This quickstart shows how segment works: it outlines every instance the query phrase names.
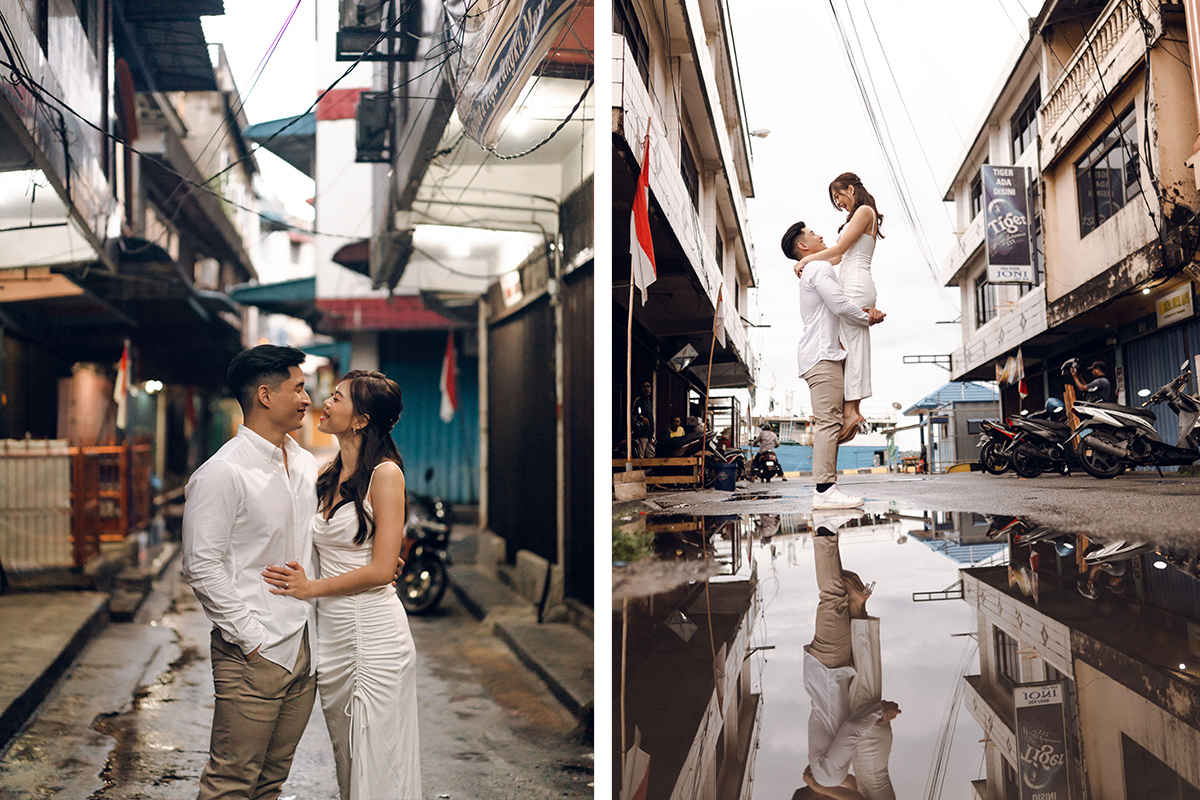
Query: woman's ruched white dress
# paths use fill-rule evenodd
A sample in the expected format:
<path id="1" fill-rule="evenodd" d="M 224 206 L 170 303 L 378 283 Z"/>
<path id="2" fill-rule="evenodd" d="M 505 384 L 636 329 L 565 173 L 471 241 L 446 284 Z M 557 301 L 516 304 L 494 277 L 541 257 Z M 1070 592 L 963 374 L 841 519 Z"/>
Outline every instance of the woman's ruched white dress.
<path id="1" fill-rule="evenodd" d="M 840 323 L 839 337 L 846 352 L 844 379 L 844 400 L 849 401 L 858 400 L 871 396 L 871 361 L 870 328 L 844 321 Z M 871 262 L 875 245 L 875 237 L 863 233 L 843 254 L 839 268 L 839 280 L 846 298 L 859 307 L 874 307 L 876 303 L 876 291 L 871 272 Z"/>
<path id="2" fill-rule="evenodd" d="M 320 697 L 334 751 L 341 800 L 421 800 L 421 791 L 416 683 L 416 654 L 406 614 L 392 586 L 386 585 L 348 596 L 318 598 L 317 607 L 317 679 Z M 352 502 L 338 507 L 328 521 L 319 513 L 314 520 L 314 544 L 319 560 L 319 577 L 332 577 L 370 564 L 372 541 L 354 545 L 358 522 Z"/>

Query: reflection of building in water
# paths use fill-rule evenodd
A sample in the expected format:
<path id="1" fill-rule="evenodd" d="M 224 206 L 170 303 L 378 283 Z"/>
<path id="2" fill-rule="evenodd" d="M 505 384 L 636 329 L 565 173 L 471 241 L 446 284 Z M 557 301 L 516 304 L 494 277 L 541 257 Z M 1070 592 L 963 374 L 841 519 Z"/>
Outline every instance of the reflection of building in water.
<path id="1" fill-rule="evenodd" d="M 1200 798 L 1200 604 L 1200 582 L 1169 566 L 1155 552 L 1126 561 L 1122 576 L 1102 574 L 1098 590 L 1088 589 L 1088 566 L 1071 546 L 1075 537 L 1061 536 L 1032 545 L 1014 544 L 1013 567 L 1029 569 L 1036 578 L 1011 586 L 1008 567 L 962 569 L 965 599 L 977 611 L 980 673 L 964 677 L 964 704 L 985 731 L 987 778 L 974 784 L 975 796 L 983 800 L 1018 798 L 1019 757 L 1015 731 L 1013 689 L 1015 685 L 1063 680 L 1066 688 L 1065 722 L 1073 798 Z"/>
<path id="2" fill-rule="evenodd" d="M 986 515 L 972 512 L 928 512 L 921 518 L 913 518 L 924 522 L 922 527 L 910 530 L 909 534 L 930 548 L 961 564 L 968 565 L 1001 563 L 1007 551 L 1007 542 L 987 537 L 992 522 Z"/>
<path id="3" fill-rule="evenodd" d="M 745 800 L 749 799 L 760 723 L 761 696 L 751 688 L 751 633 L 760 606 L 755 574 L 718 575 L 708 583 L 691 583 L 657 595 L 627 601 L 624 713 L 624 744 L 621 735 L 620 683 L 616 687 L 617 711 L 614 722 L 614 752 L 631 747 L 639 730 L 641 749 L 649 756 L 647 800 Z M 614 612 L 614 675 L 621 676 L 623 614 L 619 605 Z M 621 758 L 614 760 L 614 786 L 621 787 Z M 736 526 L 731 526 L 733 551 L 741 550 Z"/>

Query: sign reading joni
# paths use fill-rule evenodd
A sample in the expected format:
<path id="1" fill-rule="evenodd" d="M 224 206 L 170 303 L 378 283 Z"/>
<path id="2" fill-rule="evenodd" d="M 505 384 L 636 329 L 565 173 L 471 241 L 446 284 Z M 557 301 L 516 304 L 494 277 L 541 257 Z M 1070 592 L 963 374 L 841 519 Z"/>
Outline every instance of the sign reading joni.
<path id="1" fill-rule="evenodd" d="M 1070 800 L 1069 775 L 1063 707 L 1065 693 L 1062 682 L 1015 686 L 1014 693 L 1020 800 Z"/>
<path id="2" fill-rule="evenodd" d="M 981 169 L 985 209 L 985 224 L 988 282 L 994 284 L 1034 283 L 1033 252 L 1029 211 L 1028 168 L 983 165 Z"/>
<path id="3" fill-rule="evenodd" d="M 548 51 L 576 5 L 577 0 L 449 0 L 445 3 L 453 37 L 461 46 L 453 57 L 456 109 L 467 136 L 489 150 L 494 148 L 501 134 L 500 126 L 531 75 Z"/>

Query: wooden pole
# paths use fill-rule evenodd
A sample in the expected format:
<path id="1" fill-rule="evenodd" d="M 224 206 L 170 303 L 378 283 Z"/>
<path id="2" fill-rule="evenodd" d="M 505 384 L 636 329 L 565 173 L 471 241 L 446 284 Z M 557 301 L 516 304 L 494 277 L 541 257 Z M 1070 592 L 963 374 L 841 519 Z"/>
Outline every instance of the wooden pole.
<path id="1" fill-rule="evenodd" d="M 625 467 L 626 472 L 632 471 L 632 344 L 632 337 L 634 290 L 633 267 L 631 260 L 627 332 L 627 349 L 626 356 L 627 368 L 626 372 L 627 406 L 626 420 L 627 436 L 627 455 Z"/>

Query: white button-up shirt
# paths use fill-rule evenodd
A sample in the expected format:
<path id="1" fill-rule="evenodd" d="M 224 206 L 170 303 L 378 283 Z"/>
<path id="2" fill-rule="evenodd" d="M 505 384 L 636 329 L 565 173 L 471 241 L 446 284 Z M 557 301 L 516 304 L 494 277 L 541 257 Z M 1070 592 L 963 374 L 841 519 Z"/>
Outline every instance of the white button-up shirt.
<path id="1" fill-rule="evenodd" d="M 812 261 L 805 267 L 800 283 L 800 311 L 805 327 L 798 344 L 798 373 L 801 377 L 819 362 L 845 360 L 846 354 L 839 344 L 839 317 L 864 326 L 869 325 L 869 315 L 845 297 L 832 264 L 822 261 Z"/>
<path id="2" fill-rule="evenodd" d="M 858 742 L 882 716 L 882 703 L 876 700 L 867 702 L 857 709 L 851 706 L 850 685 L 856 674 L 854 667 L 847 666 L 829 669 L 810 653 L 806 646 L 803 662 L 805 688 L 813 703 L 808 728 L 809 765 L 816 781 L 822 786 L 831 787 L 841 784 L 849 772 Z M 887 754 L 883 755 L 883 762 L 886 769 Z"/>
<path id="3" fill-rule="evenodd" d="M 316 511 L 316 459 L 289 436 L 285 438 L 288 469 L 284 469 L 283 450 L 241 424 L 236 435 L 193 473 L 186 487 L 183 526 L 183 576 L 192 587 L 205 612 L 225 640 L 249 654 L 258 648 L 260 655 L 290 671 L 295 667 L 305 629 L 311 624 L 313 605 L 309 602 L 271 593 L 261 574 L 265 566 L 297 561 L 313 577 L 312 521 Z"/>

